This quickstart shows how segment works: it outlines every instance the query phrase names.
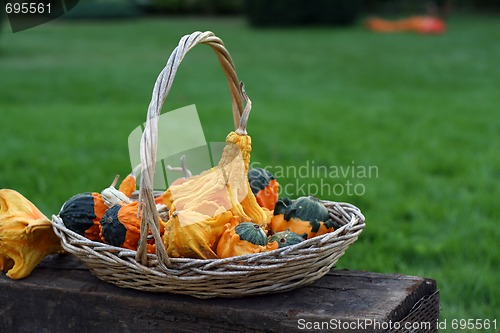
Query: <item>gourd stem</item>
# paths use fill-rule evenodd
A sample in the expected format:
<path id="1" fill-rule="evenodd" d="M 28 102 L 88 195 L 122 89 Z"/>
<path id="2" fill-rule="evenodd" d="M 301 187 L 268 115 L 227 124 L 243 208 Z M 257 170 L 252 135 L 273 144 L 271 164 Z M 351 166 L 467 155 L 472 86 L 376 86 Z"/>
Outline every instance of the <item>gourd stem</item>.
<path id="1" fill-rule="evenodd" d="M 190 170 L 188 169 L 186 164 L 185 161 L 186 156 L 184 155 L 182 155 L 180 159 L 181 161 L 181 166 L 179 167 L 172 167 L 171 165 L 167 165 L 166 168 L 170 171 L 184 172 L 183 173 L 185 179 L 186 177 L 186 179 L 192 176 L 192 174 Z"/>
<path id="2" fill-rule="evenodd" d="M 142 166 L 143 165 L 139 164 L 131 171 L 131 175 L 133 175 L 135 177 L 141 173 Z"/>
<path id="3" fill-rule="evenodd" d="M 247 133 L 246 129 L 249 116 L 252 107 L 252 103 L 247 94 L 245 90 L 244 83 L 240 81 L 240 86 L 241 94 L 246 104 L 243 112 L 240 119 L 240 123 L 238 128 L 236 129 L 236 133 L 240 135 L 247 135 Z"/>
<path id="4" fill-rule="evenodd" d="M 117 184 L 120 176 L 121 175 L 117 174 L 114 179 L 111 185 L 109 186 L 111 187 L 115 187 Z"/>
<path id="5" fill-rule="evenodd" d="M 186 157 L 185 155 L 182 155 L 180 159 L 181 161 L 181 168 L 186 179 L 192 176 L 192 174 L 190 170 L 188 169 L 185 161 Z"/>

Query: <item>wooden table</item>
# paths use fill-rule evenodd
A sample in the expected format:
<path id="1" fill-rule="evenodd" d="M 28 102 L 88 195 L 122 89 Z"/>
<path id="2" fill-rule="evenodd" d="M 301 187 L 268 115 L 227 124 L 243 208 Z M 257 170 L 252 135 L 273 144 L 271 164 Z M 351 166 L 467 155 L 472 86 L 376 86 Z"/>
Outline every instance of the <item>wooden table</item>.
<path id="1" fill-rule="evenodd" d="M 439 294 L 434 280 L 411 276 L 342 270 L 334 270 L 311 285 L 285 293 L 234 299 L 214 299 L 202 300 L 183 295 L 151 293 L 119 288 L 95 278 L 73 255 L 53 255 L 45 259 L 27 279 L 15 281 L 0 273 L 0 332 L 7 332 L 170 332 L 278 332 L 331 331 L 362 332 L 410 332 L 405 325 L 420 326 L 421 330 L 415 330 L 411 332 L 434 332 L 439 311 Z M 421 321 L 429 321 L 430 327 Z"/>

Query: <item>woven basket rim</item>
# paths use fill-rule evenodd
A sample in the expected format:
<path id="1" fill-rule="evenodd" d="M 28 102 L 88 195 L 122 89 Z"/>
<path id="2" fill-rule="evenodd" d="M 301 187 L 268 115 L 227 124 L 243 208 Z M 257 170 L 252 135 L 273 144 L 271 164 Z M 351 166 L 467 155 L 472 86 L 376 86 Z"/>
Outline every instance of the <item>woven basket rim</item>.
<path id="1" fill-rule="evenodd" d="M 349 203 L 343 202 L 337 202 L 325 200 L 321 200 L 322 203 L 333 206 L 345 206 L 350 208 L 353 214 L 350 222 L 342 226 L 333 232 L 328 233 L 308 239 L 296 244 L 266 252 L 260 253 L 240 255 L 227 258 L 204 259 L 192 258 L 170 258 L 173 265 L 174 264 L 188 263 L 199 264 L 220 263 L 245 260 L 253 261 L 263 254 L 271 255 L 284 254 L 309 247 L 316 242 L 326 243 L 331 239 L 338 239 L 350 231 L 355 231 L 362 230 L 365 226 L 365 219 L 359 208 Z M 127 255 L 136 255 L 137 251 L 111 245 L 101 242 L 91 240 L 67 228 L 59 216 L 54 214 L 51 221 L 54 229 L 64 233 L 75 241 L 98 248 L 103 248 L 119 257 Z M 156 254 L 148 253 L 149 262 L 158 260 Z M 65 246 L 67 240 L 60 238 Z"/>

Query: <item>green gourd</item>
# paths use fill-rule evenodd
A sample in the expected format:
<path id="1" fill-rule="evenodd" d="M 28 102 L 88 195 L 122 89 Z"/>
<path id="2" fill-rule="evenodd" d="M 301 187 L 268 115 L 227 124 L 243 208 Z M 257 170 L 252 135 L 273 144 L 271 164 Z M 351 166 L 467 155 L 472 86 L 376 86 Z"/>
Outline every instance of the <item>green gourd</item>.
<path id="1" fill-rule="evenodd" d="M 266 234 L 262 227 L 252 222 L 242 222 L 235 227 L 235 231 L 241 239 L 239 240 L 247 241 L 255 245 L 264 246 L 268 245 L 268 239 Z"/>
<path id="2" fill-rule="evenodd" d="M 312 227 L 312 232 L 317 232 L 320 226 L 320 222 L 324 222 L 330 220 L 329 212 L 324 205 L 320 202 L 318 198 L 311 196 L 303 196 L 305 197 L 300 197 L 292 202 L 292 203 L 286 210 L 284 214 L 284 219 L 288 221 L 292 218 L 297 219 L 304 221 L 309 221 Z"/>
<path id="3" fill-rule="evenodd" d="M 294 232 L 287 230 L 279 232 L 278 232 L 269 237 L 269 243 L 277 241 L 276 242 L 278 243 L 278 247 L 281 248 L 301 243 L 302 242 L 306 239 L 307 239 L 307 233 L 300 235 Z"/>
<path id="4" fill-rule="evenodd" d="M 102 227 L 101 232 L 103 240 L 111 245 L 116 246 L 122 246 L 125 242 L 127 235 L 127 229 L 124 225 L 120 220 L 118 216 L 121 206 L 120 204 L 116 204 L 107 210 L 100 222 Z"/>
<path id="5" fill-rule="evenodd" d="M 311 196 L 304 196 L 292 201 L 288 198 L 279 199 L 276 204 L 274 211 L 274 215 L 271 221 L 270 231 L 275 232 L 289 230 L 300 235 L 307 233 L 307 239 L 333 231 L 339 226 L 331 220 L 330 215 L 327 209 L 318 198 Z"/>
<path id="6" fill-rule="evenodd" d="M 78 194 L 70 198 L 63 206 L 59 214 L 65 226 L 69 229 L 92 240 L 100 240 L 99 231 L 99 223 L 107 208 L 102 197 L 99 193 L 92 192 Z"/>

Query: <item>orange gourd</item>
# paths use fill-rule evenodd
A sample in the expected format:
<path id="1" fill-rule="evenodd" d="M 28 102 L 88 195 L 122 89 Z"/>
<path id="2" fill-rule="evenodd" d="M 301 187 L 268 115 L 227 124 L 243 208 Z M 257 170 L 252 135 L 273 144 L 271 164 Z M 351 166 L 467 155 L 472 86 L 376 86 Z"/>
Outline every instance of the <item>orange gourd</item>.
<path id="1" fill-rule="evenodd" d="M 276 242 L 268 243 L 268 239 L 265 230 L 259 225 L 252 222 L 239 222 L 239 219 L 234 218 L 224 226 L 224 230 L 217 246 L 217 254 L 219 258 L 225 258 L 242 255 L 258 253 L 274 250 L 278 248 L 278 243 Z"/>
<path id="2" fill-rule="evenodd" d="M 141 215 L 137 216 L 138 208 L 138 202 L 132 202 L 128 204 L 123 203 L 119 204 L 116 204 L 108 209 L 100 221 L 101 229 L 100 235 L 102 240 L 108 244 L 133 250 L 137 250 L 140 236 Z M 147 246 L 150 253 L 155 253 L 155 248 L 154 239 L 150 239 Z M 164 230 L 163 226 L 164 222 L 160 220 L 160 234 L 163 234 Z"/>
<path id="3" fill-rule="evenodd" d="M 296 233 L 300 235 L 306 234 L 308 239 L 317 236 L 322 235 L 329 232 L 333 232 L 336 228 L 336 223 L 331 219 L 327 209 L 317 198 L 310 196 L 306 196 L 293 200 L 286 198 L 278 200 L 274 211 L 274 215 L 269 226 L 270 231 L 274 233 L 288 230 Z"/>
<path id="4" fill-rule="evenodd" d="M 258 204 L 262 207 L 264 207 L 270 210 L 274 210 L 275 205 L 278 199 L 279 188 L 279 184 L 275 178 L 272 173 L 265 169 L 261 168 L 253 168 L 249 170 L 248 175 L 249 181 L 252 191 L 256 198 Z"/>
<path id="5" fill-rule="evenodd" d="M 120 185 L 118 190 L 124 194 L 129 198 L 131 197 L 133 193 L 136 189 L 137 184 L 136 183 L 136 178 L 133 173 L 128 175 L 128 176 L 124 178 Z"/>

